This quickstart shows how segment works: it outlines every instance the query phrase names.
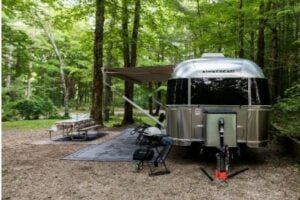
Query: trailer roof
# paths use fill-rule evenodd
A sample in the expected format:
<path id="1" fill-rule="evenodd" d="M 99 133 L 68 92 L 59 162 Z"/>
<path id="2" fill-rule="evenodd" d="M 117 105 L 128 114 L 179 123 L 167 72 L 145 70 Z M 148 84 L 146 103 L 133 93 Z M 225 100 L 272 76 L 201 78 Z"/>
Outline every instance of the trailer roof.
<path id="1" fill-rule="evenodd" d="M 260 67 L 250 60 L 233 58 L 215 57 L 204 57 L 202 58 L 189 60 L 182 62 L 176 66 L 172 74 L 171 79 L 178 78 L 239 78 L 237 77 L 246 78 L 264 78 L 264 75 Z"/>

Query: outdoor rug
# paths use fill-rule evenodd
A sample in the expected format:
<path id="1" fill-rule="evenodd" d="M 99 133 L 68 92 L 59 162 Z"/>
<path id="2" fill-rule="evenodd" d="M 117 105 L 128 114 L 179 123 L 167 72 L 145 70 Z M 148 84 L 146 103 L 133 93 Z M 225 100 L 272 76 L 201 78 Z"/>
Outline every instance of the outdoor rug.
<path id="1" fill-rule="evenodd" d="M 78 141 L 92 141 L 104 136 L 108 134 L 106 133 L 99 133 L 95 131 L 93 132 L 89 132 L 86 140 L 77 140 Z M 55 136 L 57 137 L 53 137 L 52 140 L 56 142 L 60 142 L 73 141 L 71 137 L 65 136 Z M 77 136 L 75 133 L 73 137 L 75 140 L 78 139 L 83 139 L 83 136 Z"/>
<path id="2" fill-rule="evenodd" d="M 132 158 L 133 153 L 136 149 L 141 148 L 146 148 L 146 146 L 142 145 L 143 146 L 136 145 L 136 140 L 137 134 L 133 135 L 129 134 L 132 129 L 126 129 L 121 135 L 111 140 L 101 144 L 90 145 L 71 154 L 63 158 L 63 159 L 68 160 L 72 160 L 95 161 L 133 161 Z M 156 154 L 153 156 L 156 157 Z"/>

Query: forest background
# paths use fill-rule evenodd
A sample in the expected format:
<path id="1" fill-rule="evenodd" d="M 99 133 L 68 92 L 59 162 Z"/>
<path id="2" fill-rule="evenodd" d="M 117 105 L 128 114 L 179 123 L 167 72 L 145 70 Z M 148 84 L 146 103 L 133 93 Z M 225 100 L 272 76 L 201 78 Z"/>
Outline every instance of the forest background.
<path id="1" fill-rule="evenodd" d="M 283 126 L 286 132 L 300 133 L 300 126 L 296 119 L 300 117 L 300 69 L 299 65 L 300 53 L 299 29 L 300 25 L 300 2 L 295 0 L 155 0 L 48 0 L 2 0 L 2 121 L 11 121 L 28 119 L 69 117 L 70 112 L 88 112 L 101 124 L 111 118 L 120 108 L 124 108 L 122 124 L 129 124 L 134 122 L 133 108 L 120 97 L 124 94 L 143 107 L 149 109 L 150 114 L 157 115 L 161 107 L 152 100 L 153 97 L 165 104 L 166 83 L 150 83 L 146 85 L 138 85 L 107 77 L 103 73 L 103 68 L 138 67 L 149 66 L 174 65 L 186 59 L 199 58 L 204 52 L 219 52 L 229 57 L 240 57 L 255 61 L 263 70 L 269 81 L 270 91 L 273 107 L 273 122 Z M 112 85 L 113 91 L 102 83 L 107 82 Z"/>

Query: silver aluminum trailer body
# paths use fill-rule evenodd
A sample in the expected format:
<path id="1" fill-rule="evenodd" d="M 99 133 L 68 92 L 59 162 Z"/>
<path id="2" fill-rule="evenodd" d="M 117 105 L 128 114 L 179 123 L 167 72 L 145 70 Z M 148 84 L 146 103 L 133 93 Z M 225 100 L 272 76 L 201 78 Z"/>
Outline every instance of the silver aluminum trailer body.
<path id="1" fill-rule="evenodd" d="M 217 116 L 227 117 L 226 113 L 233 113 L 228 120 L 233 121 L 234 127 L 224 134 L 233 134 L 229 142 L 232 148 L 239 144 L 245 144 L 249 147 L 253 148 L 262 147 L 266 145 L 268 141 L 268 118 L 270 107 L 267 81 L 261 69 L 254 62 L 244 59 L 240 59 L 209 56 L 207 57 L 203 56 L 202 58 L 185 61 L 176 66 L 171 77 L 168 81 L 167 101 L 166 118 L 167 116 L 166 127 L 167 133 L 172 137 L 174 145 L 188 146 L 195 142 L 200 142 L 205 146 L 215 146 L 210 141 L 211 128 L 210 113 L 215 114 L 221 113 Z M 213 140 L 219 140 L 218 136 L 214 136 Z M 213 122 L 215 127 L 217 123 Z M 225 122 L 225 126 L 229 124 Z"/>

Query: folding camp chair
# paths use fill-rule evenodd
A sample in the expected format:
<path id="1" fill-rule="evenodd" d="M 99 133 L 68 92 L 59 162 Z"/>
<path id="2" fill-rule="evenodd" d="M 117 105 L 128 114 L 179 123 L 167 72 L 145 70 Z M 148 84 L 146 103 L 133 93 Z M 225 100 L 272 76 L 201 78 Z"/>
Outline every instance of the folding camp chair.
<path id="1" fill-rule="evenodd" d="M 133 160 L 134 160 L 138 161 L 136 170 L 139 171 L 143 169 L 144 163 L 147 164 L 150 170 L 149 176 L 155 176 L 168 174 L 170 173 L 169 169 L 168 169 L 165 161 L 168 156 L 172 146 L 171 145 L 172 141 L 171 140 L 168 136 L 161 136 L 160 141 L 161 142 L 157 142 L 157 138 L 155 138 L 155 142 L 151 141 L 151 138 L 147 138 L 150 139 L 150 143 L 147 148 L 142 149 L 138 149 L 134 152 L 133 156 Z M 153 169 L 159 167 L 161 164 L 164 169 L 159 171 L 156 171 Z"/>

